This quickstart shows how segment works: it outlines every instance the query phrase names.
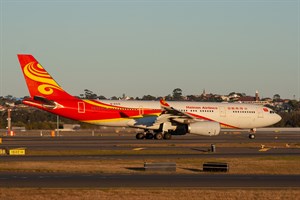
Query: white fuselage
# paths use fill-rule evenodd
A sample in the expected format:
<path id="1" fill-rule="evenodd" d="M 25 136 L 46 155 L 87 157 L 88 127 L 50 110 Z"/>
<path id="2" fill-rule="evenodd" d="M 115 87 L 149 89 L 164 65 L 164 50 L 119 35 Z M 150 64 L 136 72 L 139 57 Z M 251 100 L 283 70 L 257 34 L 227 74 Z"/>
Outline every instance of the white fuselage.
<path id="1" fill-rule="evenodd" d="M 222 128 L 241 128 L 249 129 L 263 127 L 272 125 L 276 123 L 281 120 L 281 117 L 269 108 L 253 104 L 235 103 L 224 103 L 202 102 L 191 102 L 183 101 L 179 102 L 175 101 L 169 101 L 170 106 L 182 112 L 192 115 L 201 121 L 212 121 L 219 122 Z M 143 115 L 145 109 L 160 110 L 160 101 L 137 101 L 107 100 L 101 100 L 101 102 L 111 105 L 134 109 L 138 108 L 141 115 Z M 124 118 L 123 120 L 104 122 L 100 122 L 99 125 L 114 126 L 129 126 L 131 119 Z"/>

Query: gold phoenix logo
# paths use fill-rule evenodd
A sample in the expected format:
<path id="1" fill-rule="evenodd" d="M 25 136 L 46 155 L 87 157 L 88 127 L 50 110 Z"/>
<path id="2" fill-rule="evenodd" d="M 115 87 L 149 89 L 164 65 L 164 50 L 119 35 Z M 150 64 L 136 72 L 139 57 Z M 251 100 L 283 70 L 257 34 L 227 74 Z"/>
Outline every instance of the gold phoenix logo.
<path id="1" fill-rule="evenodd" d="M 50 95 L 54 93 L 53 89 L 63 90 L 60 87 L 44 69 L 39 63 L 33 62 L 29 62 L 24 68 L 24 73 L 29 79 L 42 83 L 42 84 L 38 86 L 38 91 L 42 94 L 46 95 Z"/>

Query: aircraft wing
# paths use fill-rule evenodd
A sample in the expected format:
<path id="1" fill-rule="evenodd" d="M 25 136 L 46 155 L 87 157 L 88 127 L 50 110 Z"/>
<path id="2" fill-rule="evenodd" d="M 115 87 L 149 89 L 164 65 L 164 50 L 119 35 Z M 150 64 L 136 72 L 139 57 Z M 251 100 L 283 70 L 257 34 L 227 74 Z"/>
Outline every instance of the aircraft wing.
<path id="1" fill-rule="evenodd" d="M 156 123 L 162 123 L 168 121 L 174 121 L 179 123 L 188 124 L 195 121 L 199 121 L 198 119 L 193 116 L 189 114 L 178 110 L 172 107 L 166 102 L 162 99 L 161 101 L 160 99 L 160 103 L 162 111 L 161 115 L 157 118 Z"/>
<path id="2" fill-rule="evenodd" d="M 172 107 L 166 102 L 164 100 L 160 100 L 161 110 L 162 110 L 161 114 L 157 117 L 158 116 L 149 117 L 138 119 L 133 119 L 132 121 L 128 122 L 128 125 L 137 128 L 141 128 L 154 129 L 152 128 L 159 129 L 160 125 L 167 122 L 173 122 L 181 124 L 189 124 L 198 121 L 205 121 L 203 120 L 197 119 L 197 118 L 187 113 L 181 111 Z"/>

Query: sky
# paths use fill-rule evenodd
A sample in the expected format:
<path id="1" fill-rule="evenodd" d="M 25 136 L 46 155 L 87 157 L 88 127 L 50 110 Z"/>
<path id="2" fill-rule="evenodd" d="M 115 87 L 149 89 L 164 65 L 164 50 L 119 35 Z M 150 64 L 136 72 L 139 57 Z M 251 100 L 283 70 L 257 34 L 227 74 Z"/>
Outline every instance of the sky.
<path id="1" fill-rule="evenodd" d="M 271 97 L 275 94 L 280 94 L 282 98 L 300 99 L 300 30 L 300 0 L 223 0 L 139 0 L 97 0 L 0 0 L 0 96 L 12 95 L 16 97 L 22 97 L 29 94 L 16 55 L 21 53 L 32 54 L 65 90 L 74 95 L 81 95 L 86 88 L 99 95 L 108 97 L 125 95 L 139 98 L 144 95 L 165 96 L 172 93 L 175 88 L 181 88 L 184 95 L 201 94 L 204 88 L 206 93 L 225 94 L 232 92 L 238 92 L 254 95 L 257 89 L 262 97 Z"/>

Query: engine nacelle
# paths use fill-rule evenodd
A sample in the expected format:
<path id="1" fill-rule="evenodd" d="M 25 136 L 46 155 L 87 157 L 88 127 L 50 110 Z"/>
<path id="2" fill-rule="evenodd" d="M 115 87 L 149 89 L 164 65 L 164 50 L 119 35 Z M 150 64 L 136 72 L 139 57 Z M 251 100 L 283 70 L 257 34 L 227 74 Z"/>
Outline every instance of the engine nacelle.
<path id="1" fill-rule="evenodd" d="M 188 125 L 188 133 L 199 135 L 212 136 L 214 136 L 219 135 L 220 131 L 220 124 L 218 122 L 204 121 L 202 122 L 195 122 Z"/>

